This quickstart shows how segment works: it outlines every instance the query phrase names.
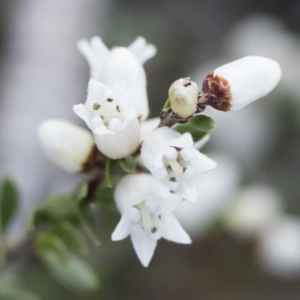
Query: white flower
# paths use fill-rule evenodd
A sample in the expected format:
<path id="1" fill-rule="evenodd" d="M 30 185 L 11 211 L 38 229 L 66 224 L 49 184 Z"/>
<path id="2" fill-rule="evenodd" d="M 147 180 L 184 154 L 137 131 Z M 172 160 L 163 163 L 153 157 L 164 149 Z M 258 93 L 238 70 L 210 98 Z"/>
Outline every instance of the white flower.
<path id="1" fill-rule="evenodd" d="M 275 88 L 281 77 L 281 70 L 279 64 L 275 61 L 268 58 L 256 56 L 248 56 L 224 65 L 216 69 L 212 72 L 204 79 L 201 95 L 199 102 L 210 105 L 216 109 L 225 111 L 232 110 L 238 110 L 258 99 L 265 96 Z"/>
<path id="2" fill-rule="evenodd" d="M 239 238 L 246 239 L 251 238 L 265 228 L 272 226 L 282 215 L 282 199 L 278 192 L 271 187 L 259 184 L 249 186 L 240 192 L 237 196 L 231 207 L 229 207 L 227 212 L 224 217 L 225 223 L 226 226 L 231 233 Z"/>
<path id="3" fill-rule="evenodd" d="M 173 194 L 167 199 L 163 198 L 158 191 L 154 180 L 152 176 L 148 174 L 126 175 L 117 186 L 115 193 L 115 200 L 119 210 L 122 215 L 121 219 L 116 228 L 112 234 L 112 240 L 115 241 L 121 240 L 130 235 L 136 253 L 143 265 L 147 267 L 154 253 L 158 239 L 163 238 L 178 243 L 187 244 L 192 242 L 175 217 L 172 212 L 178 205 L 181 199 L 177 196 Z"/>
<path id="4" fill-rule="evenodd" d="M 148 102 L 146 88 L 146 76 L 142 64 L 156 54 L 156 50 L 155 46 L 146 43 L 145 39 L 139 36 L 128 48 L 122 47 L 114 47 L 111 51 L 107 48 L 99 37 L 93 37 L 89 43 L 87 40 L 81 40 L 78 44 L 78 48 L 87 60 L 91 71 L 91 77 L 101 82 L 111 88 L 121 79 L 125 81 L 130 97 L 128 100 L 128 104 L 134 107 L 143 121 L 148 115 Z"/>
<path id="5" fill-rule="evenodd" d="M 84 120 L 89 128 L 93 131 L 97 147 L 103 154 L 113 159 L 125 157 L 133 153 L 139 145 L 140 141 L 140 124 L 137 118 L 138 116 L 136 111 L 128 105 L 126 100 L 130 97 L 127 90 L 124 82 L 120 81 L 115 84 L 113 90 L 91 78 L 88 88 L 88 96 L 85 104 L 78 104 L 73 107 L 74 112 L 83 120 Z"/>
<path id="6" fill-rule="evenodd" d="M 172 191 L 189 201 L 195 202 L 197 198 L 197 175 L 210 170 L 216 167 L 216 163 L 201 153 L 193 147 L 193 141 L 192 137 L 188 132 L 182 135 L 175 131 L 167 127 L 162 127 L 155 130 L 144 139 L 141 151 L 141 158 L 144 165 L 152 174 L 157 182 L 159 188 L 164 197 L 168 197 Z"/>
<path id="7" fill-rule="evenodd" d="M 198 100 L 198 93 L 199 93 L 197 84 L 188 78 L 182 78 L 175 81 L 171 86 L 169 90 L 169 97 L 171 105 L 172 110 L 178 115 L 183 118 L 189 117 L 195 114 L 196 109 Z"/>
<path id="8" fill-rule="evenodd" d="M 87 130 L 81 128 L 67 121 L 55 119 L 51 119 L 43 122 L 38 129 L 38 136 L 46 154 L 50 160 L 58 165 L 65 170 L 72 173 L 83 171 L 85 163 L 88 161 L 94 147 L 94 142 L 92 134 Z"/>
<path id="9" fill-rule="evenodd" d="M 270 227 L 260 233 L 259 238 L 259 242 L 257 250 L 258 257 L 262 266 L 271 273 L 276 276 L 288 278 L 300 275 L 300 219 L 293 217 L 284 217 L 271 227 Z"/>

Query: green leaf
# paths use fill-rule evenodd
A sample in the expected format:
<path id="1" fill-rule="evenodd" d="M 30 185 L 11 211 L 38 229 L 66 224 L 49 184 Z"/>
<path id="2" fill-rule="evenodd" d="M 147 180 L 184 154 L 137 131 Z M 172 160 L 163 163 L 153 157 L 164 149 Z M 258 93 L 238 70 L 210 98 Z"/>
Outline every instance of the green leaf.
<path id="1" fill-rule="evenodd" d="M 168 98 L 165 103 L 163 107 L 162 111 L 168 111 L 171 107 L 171 102 L 169 98 Z"/>
<path id="2" fill-rule="evenodd" d="M 95 246 L 99 246 L 100 242 L 96 235 L 94 231 L 94 228 L 96 228 L 94 212 L 92 209 L 91 205 L 93 205 L 94 204 L 82 202 L 78 204 L 78 210 L 81 222 L 85 231 Z"/>
<path id="3" fill-rule="evenodd" d="M 17 285 L 17 281 L 18 279 L 7 272 L 6 273 L 2 273 L 0 277 L 0 299 L 3 300 L 41 300 L 41 298 L 33 293 L 22 288 Z"/>
<path id="4" fill-rule="evenodd" d="M 41 298 L 33 293 L 18 287 L 14 286 L 0 285 L 0 299 L 3 300 L 41 300 Z"/>
<path id="5" fill-rule="evenodd" d="M 67 221 L 76 226 L 80 225 L 80 219 L 77 211 L 76 204 L 69 196 L 61 195 L 57 195 L 49 198 L 46 204 L 42 207 L 35 210 L 32 215 L 29 227 L 29 230 L 32 230 L 39 224 L 46 221 L 55 222 Z"/>
<path id="6" fill-rule="evenodd" d="M 36 251 L 42 258 L 45 253 L 52 252 L 59 256 L 62 261 L 64 261 L 68 259 L 69 252 L 61 238 L 55 235 L 48 232 L 39 235 L 36 242 Z"/>
<path id="7" fill-rule="evenodd" d="M 96 192 L 96 197 L 99 202 L 104 205 L 109 206 L 115 206 L 114 201 L 114 189 L 112 188 L 108 188 L 103 185 L 99 185 L 99 186 Z"/>
<path id="8" fill-rule="evenodd" d="M 127 157 L 119 160 L 119 162 L 121 167 L 125 172 L 130 173 L 134 172 L 136 168 L 136 159 L 134 157 L 130 156 Z"/>
<path id="9" fill-rule="evenodd" d="M 83 237 L 77 228 L 76 228 L 71 224 L 67 222 L 63 222 L 53 226 L 49 231 L 49 233 L 57 236 L 64 241 L 64 242 L 69 249 L 73 251 L 77 252 L 81 254 L 86 254 L 87 252 L 87 248 L 84 241 Z"/>
<path id="10" fill-rule="evenodd" d="M 76 291 L 80 293 L 85 293 L 94 291 L 98 289 L 100 285 L 100 282 L 98 277 L 94 270 L 85 262 L 77 257 L 73 255 L 69 255 L 67 260 L 63 260 L 54 252 L 47 252 L 43 253 L 42 259 L 50 273 L 58 283 L 63 285 L 72 291 Z"/>
<path id="11" fill-rule="evenodd" d="M 201 131 L 208 132 L 215 128 L 216 125 L 213 119 L 205 115 L 198 115 L 194 116 L 187 122 L 193 125 L 197 130 Z"/>
<path id="12" fill-rule="evenodd" d="M 182 134 L 183 134 L 187 132 L 191 134 L 193 138 L 194 142 L 196 142 L 203 138 L 207 133 L 207 132 L 200 131 L 195 128 L 195 127 L 188 123 L 184 124 L 181 124 L 177 126 L 174 129 L 178 132 Z"/>
<path id="13" fill-rule="evenodd" d="M 3 235 L 5 233 L 15 214 L 19 204 L 19 194 L 17 189 L 13 181 L 7 178 L 2 181 L 0 185 L 0 230 Z"/>
<path id="14" fill-rule="evenodd" d="M 182 124 L 177 124 L 173 129 L 182 134 L 188 132 L 192 135 L 194 142 L 196 142 L 203 138 L 206 134 L 214 128 L 215 128 L 215 122 L 209 117 L 205 115 L 197 115 L 193 117 L 186 123 Z"/>
<path id="15" fill-rule="evenodd" d="M 88 182 L 82 182 L 77 188 L 77 189 L 75 197 L 78 202 L 82 201 L 83 199 L 87 197 L 88 193 Z"/>

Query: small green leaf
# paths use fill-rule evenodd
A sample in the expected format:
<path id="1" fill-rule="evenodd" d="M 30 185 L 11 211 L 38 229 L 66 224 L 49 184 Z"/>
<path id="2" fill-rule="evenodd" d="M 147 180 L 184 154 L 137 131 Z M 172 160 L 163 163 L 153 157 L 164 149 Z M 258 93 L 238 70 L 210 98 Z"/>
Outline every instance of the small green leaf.
<path id="1" fill-rule="evenodd" d="M 3 235 L 5 233 L 15 214 L 19 204 L 19 194 L 17 189 L 13 181 L 7 178 L 2 181 L 0 185 L 0 230 Z"/>
<path id="2" fill-rule="evenodd" d="M 86 254 L 87 252 L 87 248 L 84 241 L 83 237 L 77 228 L 76 228 L 71 224 L 67 222 L 63 222 L 53 226 L 49 231 L 50 234 L 56 235 L 61 239 L 62 239 L 69 249 L 73 251 L 77 252 L 81 254 Z"/>
<path id="3" fill-rule="evenodd" d="M 96 228 L 94 212 L 91 206 L 93 204 L 89 203 L 82 202 L 78 204 L 78 210 L 81 222 L 85 231 L 95 246 L 99 246 L 100 242 L 96 235 L 94 231 L 94 228 Z"/>
<path id="4" fill-rule="evenodd" d="M 213 119 L 205 115 L 198 115 L 194 116 L 187 122 L 193 125 L 197 130 L 205 132 L 208 132 L 215 128 L 216 125 Z"/>
<path id="5" fill-rule="evenodd" d="M 99 186 L 96 192 L 96 197 L 99 202 L 104 205 L 109 206 L 115 206 L 114 201 L 114 189 L 112 188 L 108 188 L 103 185 L 99 185 Z"/>
<path id="6" fill-rule="evenodd" d="M 188 132 L 192 135 L 194 142 L 196 142 L 203 138 L 207 133 L 215 127 L 215 122 L 209 117 L 205 115 L 197 115 L 193 117 L 192 117 L 187 123 L 175 125 L 173 129 L 182 134 Z"/>
<path id="7" fill-rule="evenodd" d="M 127 157 L 119 160 L 120 165 L 125 172 L 130 173 L 134 172 L 136 168 L 136 159 L 134 157 L 130 156 Z"/>
<path id="8" fill-rule="evenodd" d="M 36 249 L 38 254 L 39 254 L 42 258 L 45 253 L 52 252 L 59 256 L 62 261 L 64 261 L 68 259 L 68 254 L 69 256 L 68 250 L 65 245 L 62 239 L 59 237 L 51 233 L 47 232 L 45 233 L 41 234 L 38 238 L 36 242 Z"/>
<path id="9" fill-rule="evenodd" d="M 76 194 L 75 197 L 78 202 L 82 201 L 83 199 L 87 197 L 88 193 L 88 182 L 82 182 L 77 188 Z"/>
<path id="10" fill-rule="evenodd" d="M 43 261 L 47 267 L 50 273 L 58 283 L 63 285 L 72 291 L 76 291 L 80 293 L 85 293 L 94 291 L 98 289 L 100 285 L 100 282 L 98 277 L 94 270 L 85 262 L 77 257 L 73 255 L 69 255 L 68 260 L 64 261 L 54 252 L 49 251 L 44 253 L 42 257 Z"/>
<path id="11" fill-rule="evenodd" d="M 39 222 L 46 221 L 58 222 L 63 221 L 67 221 L 75 225 L 79 225 L 80 221 L 76 207 L 76 203 L 68 196 L 64 195 L 57 195 L 49 198 L 46 204 L 42 207 L 35 210 L 32 216 L 30 224 L 32 230 Z"/>
<path id="12" fill-rule="evenodd" d="M 171 102 L 169 98 L 168 98 L 165 103 L 163 107 L 162 111 L 168 111 L 171 107 Z"/>

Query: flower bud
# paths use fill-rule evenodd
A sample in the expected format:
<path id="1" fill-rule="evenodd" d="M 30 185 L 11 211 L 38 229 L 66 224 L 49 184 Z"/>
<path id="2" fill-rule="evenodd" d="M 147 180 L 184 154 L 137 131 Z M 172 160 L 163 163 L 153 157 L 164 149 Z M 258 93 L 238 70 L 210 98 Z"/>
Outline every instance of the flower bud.
<path id="1" fill-rule="evenodd" d="M 198 99 L 198 87 L 196 83 L 190 80 L 190 78 L 184 78 L 186 79 L 181 78 L 172 84 L 169 90 L 169 98 L 171 103 L 171 107 L 174 113 L 178 115 L 183 118 L 186 118 L 191 116 L 195 113 Z"/>
<path id="2" fill-rule="evenodd" d="M 256 56 L 248 56 L 224 65 L 216 69 L 206 76 L 203 82 L 202 90 L 200 94 L 199 104 L 209 105 L 216 109 L 224 111 L 235 111 L 240 109 L 252 102 L 265 96 L 275 88 L 281 77 L 281 70 L 279 64 L 275 61 L 268 58 Z"/>
<path id="3" fill-rule="evenodd" d="M 85 166 L 93 152 L 94 146 L 94 140 L 92 134 L 87 130 L 81 128 L 67 121 L 56 119 L 51 119 L 43 122 L 38 129 L 38 136 L 46 154 L 50 160 L 65 170 L 71 173 L 79 172 L 84 170 Z"/>

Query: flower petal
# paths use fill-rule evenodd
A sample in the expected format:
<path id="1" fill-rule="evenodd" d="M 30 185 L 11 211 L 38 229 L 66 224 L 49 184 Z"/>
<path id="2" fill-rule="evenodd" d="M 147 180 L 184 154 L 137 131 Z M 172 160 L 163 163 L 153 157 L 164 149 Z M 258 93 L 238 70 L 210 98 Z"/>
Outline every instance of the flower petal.
<path id="1" fill-rule="evenodd" d="M 180 179 L 180 181 L 178 189 L 176 190 L 176 194 L 180 195 L 183 198 L 191 202 L 195 203 L 197 199 L 197 176 L 194 175 L 192 178 L 185 178 L 183 175 Z"/>
<path id="2" fill-rule="evenodd" d="M 160 118 L 156 117 L 158 118 L 153 118 L 145 121 L 141 123 L 141 129 L 140 140 L 143 141 L 144 141 L 145 137 L 149 135 L 151 133 L 157 128 L 158 128 L 160 122 Z"/>
<path id="3" fill-rule="evenodd" d="M 178 221 L 175 216 L 172 215 L 171 219 L 168 222 L 163 228 L 163 232 L 162 234 L 163 238 L 164 238 L 170 241 L 183 244 L 189 244 L 191 243 L 191 239 L 187 233 L 184 230 Z"/>
<path id="4" fill-rule="evenodd" d="M 134 248 L 137 255 L 144 267 L 148 267 L 154 253 L 157 244 L 156 240 L 152 239 L 149 233 L 145 231 L 141 234 L 138 234 L 134 232 L 132 232 L 131 236 L 131 240 Z"/>
<path id="5" fill-rule="evenodd" d="M 135 152 L 139 145 L 140 141 L 140 124 L 138 120 L 134 118 L 127 125 L 123 130 L 112 133 L 108 131 L 107 134 L 97 134 L 97 131 L 95 131 L 95 141 L 98 148 L 103 154 L 110 158 L 115 159 L 122 158 L 127 156 Z"/>
<path id="6" fill-rule="evenodd" d="M 141 37 L 137 37 L 128 47 L 128 48 L 136 57 L 141 64 L 143 64 L 148 60 L 155 56 L 157 51 L 156 47 L 152 44 L 147 44 L 145 38 Z"/>
<path id="7" fill-rule="evenodd" d="M 130 234 L 131 226 L 127 211 L 122 215 L 122 216 L 113 233 L 112 234 L 111 239 L 112 237 L 112 241 L 118 241 L 124 239 Z"/>
<path id="8" fill-rule="evenodd" d="M 86 108 L 84 104 L 78 104 L 73 106 L 73 110 L 76 115 L 84 121 L 89 128 L 90 129 L 92 130 L 92 125 L 90 119 L 90 115 Z"/>
<path id="9" fill-rule="evenodd" d="M 194 149 L 193 148 L 189 150 L 192 151 L 193 155 L 193 160 L 192 165 L 195 170 L 195 171 L 197 174 L 201 173 L 206 172 L 215 168 L 216 168 L 217 164 L 217 163 L 205 155 Z"/>
<path id="10" fill-rule="evenodd" d="M 79 50 L 86 59 L 90 67 L 91 78 L 93 78 L 97 80 L 100 80 L 103 67 L 104 64 L 109 54 L 109 50 L 108 49 L 103 42 L 100 37 L 96 36 L 90 40 L 90 44 L 87 40 L 80 40 L 77 45 Z"/>
<path id="11" fill-rule="evenodd" d="M 109 56 L 104 66 L 101 81 L 102 82 L 111 88 L 113 88 L 116 82 L 117 82 L 121 79 L 124 79 L 130 96 L 128 104 L 136 109 L 136 110 L 143 120 L 148 116 L 148 100 L 146 90 L 146 77 L 144 69 L 136 58 L 127 48 L 121 47 L 117 47 L 111 51 Z"/>

